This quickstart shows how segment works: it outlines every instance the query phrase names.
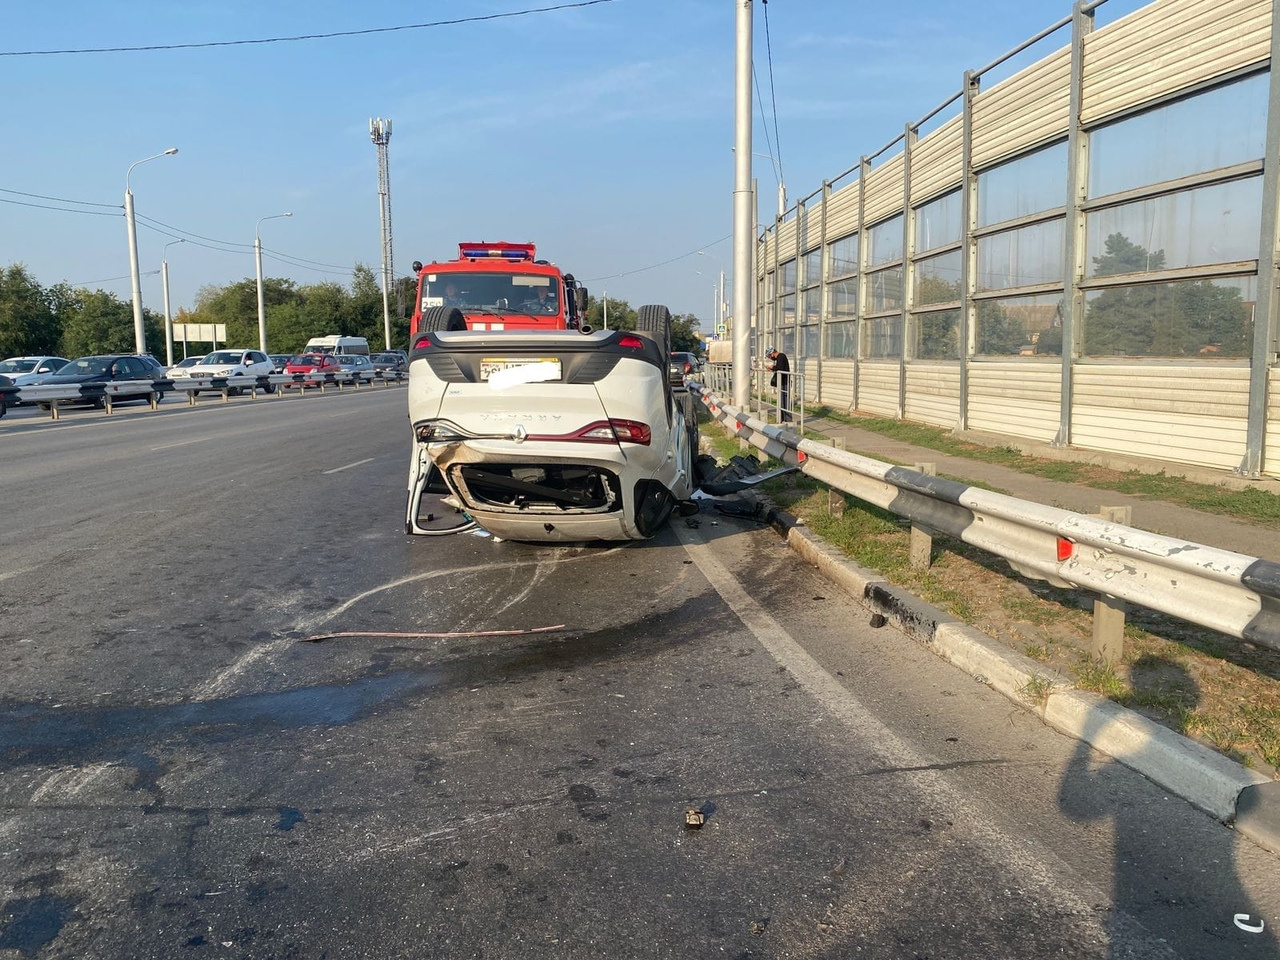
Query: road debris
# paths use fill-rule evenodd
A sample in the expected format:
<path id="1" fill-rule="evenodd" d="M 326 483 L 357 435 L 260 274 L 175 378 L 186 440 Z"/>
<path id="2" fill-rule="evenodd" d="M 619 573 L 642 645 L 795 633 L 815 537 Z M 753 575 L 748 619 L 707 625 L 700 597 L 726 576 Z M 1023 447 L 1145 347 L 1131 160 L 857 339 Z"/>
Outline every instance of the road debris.
<path id="1" fill-rule="evenodd" d="M 1255 926 L 1249 923 L 1251 918 L 1249 914 L 1241 913 L 1234 916 L 1234 922 L 1237 927 L 1244 931 L 1252 933 L 1262 933 L 1265 927 L 1265 921 L 1260 918 Z"/>
<path id="2" fill-rule="evenodd" d="M 705 824 L 706 816 L 702 810 L 697 808 L 688 808 L 685 812 L 685 825 L 687 829 L 695 830 L 699 829 Z"/>

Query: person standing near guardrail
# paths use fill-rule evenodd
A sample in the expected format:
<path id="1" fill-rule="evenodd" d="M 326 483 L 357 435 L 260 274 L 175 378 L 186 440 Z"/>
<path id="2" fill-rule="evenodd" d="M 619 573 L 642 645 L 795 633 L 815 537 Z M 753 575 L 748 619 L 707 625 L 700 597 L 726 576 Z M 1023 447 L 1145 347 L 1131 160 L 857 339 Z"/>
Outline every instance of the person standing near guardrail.
<path id="1" fill-rule="evenodd" d="M 779 418 L 783 423 L 792 419 L 790 408 L 791 378 L 788 356 L 771 345 L 767 352 L 767 368 L 774 373 L 769 384 L 779 389 Z"/>

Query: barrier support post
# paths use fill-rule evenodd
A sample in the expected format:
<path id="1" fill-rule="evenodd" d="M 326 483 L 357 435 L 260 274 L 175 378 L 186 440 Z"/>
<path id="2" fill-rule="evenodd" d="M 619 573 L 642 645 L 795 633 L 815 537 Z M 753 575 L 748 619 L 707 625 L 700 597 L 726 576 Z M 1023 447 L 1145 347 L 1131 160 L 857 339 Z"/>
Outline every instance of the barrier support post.
<path id="1" fill-rule="evenodd" d="M 1123 654 L 1124 630 L 1128 605 L 1122 600 L 1103 594 L 1094 598 L 1091 650 L 1091 656 L 1109 666 L 1118 662 Z M 1102 519 L 1127 526 L 1131 525 L 1131 506 L 1109 507 L 1103 506 L 1098 516 Z"/>
<path id="2" fill-rule="evenodd" d="M 931 565 L 933 545 L 933 532 L 926 527 L 913 523 L 910 530 L 909 560 L 911 568 L 920 569 L 929 569 Z M 928 476 L 936 476 L 936 464 L 932 463 L 913 464 L 913 469 Z"/>
<path id="3" fill-rule="evenodd" d="M 828 515 L 834 517 L 842 517 L 846 511 L 847 502 L 844 493 L 833 487 L 828 487 Z M 831 446 L 835 449 L 844 450 L 846 445 L 844 437 L 834 437 L 830 441 Z"/>

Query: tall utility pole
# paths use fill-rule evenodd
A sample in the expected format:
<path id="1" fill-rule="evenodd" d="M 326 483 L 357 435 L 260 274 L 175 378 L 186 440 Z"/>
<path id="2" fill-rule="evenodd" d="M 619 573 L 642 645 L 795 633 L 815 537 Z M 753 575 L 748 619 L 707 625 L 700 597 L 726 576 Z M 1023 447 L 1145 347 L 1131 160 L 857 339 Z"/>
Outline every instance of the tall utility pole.
<path id="1" fill-rule="evenodd" d="M 388 147 L 392 132 L 392 120 L 370 119 L 370 133 L 372 141 L 376 146 L 378 155 L 380 211 L 382 248 L 382 279 L 384 315 L 384 331 L 387 351 L 391 349 L 390 300 L 390 290 L 394 274 L 390 199 Z"/>
<path id="2" fill-rule="evenodd" d="M 751 171 L 752 151 L 752 112 L 751 85 L 753 0 L 734 0 L 736 11 L 735 101 L 735 180 L 733 198 L 733 317 L 732 345 L 733 371 L 733 403 L 740 409 L 745 409 L 748 401 L 751 375 L 750 366 L 751 293 L 755 285 L 753 266 L 754 238 L 752 234 L 753 216 L 753 197 Z"/>

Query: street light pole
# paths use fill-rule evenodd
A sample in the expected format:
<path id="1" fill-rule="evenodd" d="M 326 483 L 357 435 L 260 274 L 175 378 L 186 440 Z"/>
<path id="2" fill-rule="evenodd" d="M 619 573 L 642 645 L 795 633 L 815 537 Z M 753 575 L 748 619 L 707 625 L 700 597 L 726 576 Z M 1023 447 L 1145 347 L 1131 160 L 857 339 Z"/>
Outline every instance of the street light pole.
<path id="1" fill-rule="evenodd" d="M 255 227 L 255 239 L 254 244 L 257 286 L 257 299 L 260 351 L 267 353 L 266 318 L 263 280 L 262 255 L 260 236 L 260 225 L 267 220 L 293 216 L 291 212 L 286 212 L 277 215 L 272 215 L 259 219 Z"/>
<path id="2" fill-rule="evenodd" d="M 130 176 L 134 167 L 158 158 L 178 154 L 178 147 L 167 149 L 161 153 L 135 162 L 129 166 L 126 175 L 125 208 L 129 248 L 132 286 L 132 307 L 134 319 L 135 345 L 135 353 L 146 354 L 145 330 L 143 317 L 135 215 L 133 197 L 130 187 Z"/>
<path id="3" fill-rule="evenodd" d="M 174 362 L 173 349 L 173 327 L 170 306 L 170 293 L 167 260 L 167 251 L 168 247 L 185 241 L 185 239 L 177 239 L 165 244 L 162 250 L 162 278 L 166 341 L 166 366 L 172 366 Z"/>

